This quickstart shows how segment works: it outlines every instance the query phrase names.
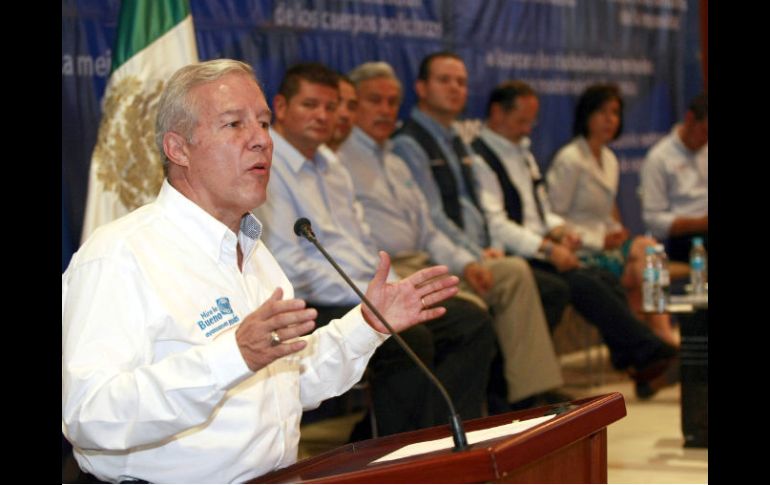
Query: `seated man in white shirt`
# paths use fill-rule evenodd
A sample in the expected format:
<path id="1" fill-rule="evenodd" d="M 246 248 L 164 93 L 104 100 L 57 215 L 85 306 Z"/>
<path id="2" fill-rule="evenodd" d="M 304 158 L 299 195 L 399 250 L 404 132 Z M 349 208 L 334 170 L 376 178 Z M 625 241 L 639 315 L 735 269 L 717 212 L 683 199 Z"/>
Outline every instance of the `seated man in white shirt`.
<path id="1" fill-rule="evenodd" d="M 373 351 L 388 338 L 385 329 L 369 311 L 358 307 L 308 337 L 299 337 L 314 329 L 316 312 L 294 296 L 291 284 L 260 238 L 263 226 L 249 211 L 265 202 L 272 157 L 272 141 L 268 132 L 271 114 L 251 67 L 235 60 L 218 60 L 185 66 L 171 77 L 159 101 L 156 136 L 167 176 L 156 201 L 96 230 L 73 257 L 62 278 L 62 432 L 73 445 L 75 459 L 85 473 L 80 480 L 216 483 L 241 482 L 296 462 L 301 412 L 357 383 Z M 386 283 L 390 258 L 384 253 L 366 293 L 398 332 L 446 313 L 435 305 L 456 293 L 457 277 L 446 276 L 447 268 L 435 267 L 395 283 Z"/>
<path id="2" fill-rule="evenodd" d="M 688 262 L 692 238 L 697 235 L 702 238 L 707 250 L 708 242 L 708 98 L 706 94 L 701 94 L 691 101 L 682 123 L 675 125 L 670 133 L 650 149 L 640 172 L 642 196 L 643 220 L 655 237 L 665 241 L 668 255 L 672 261 Z"/>
<path id="3" fill-rule="evenodd" d="M 618 370 L 627 369 L 635 379 L 637 395 L 642 398 L 651 397 L 661 387 L 675 382 L 678 365 L 675 348 L 664 341 L 638 320 L 630 308 L 619 279 L 609 272 L 580 265 L 574 251 L 579 245 L 579 238 L 572 234 L 561 217 L 553 212 L 542 186 L 536 161 L 529 148 L 529 136 L 539 109 L 538 97 L 530 86 L 520 81 L 509 81 L 496 86 L 489 96 L 487 121 L 472 146 L 484 162 L 474 165 L 474 173 L 480 189 L 482 205 L 492 230 L 506 242 L 506 249 L 528 257 L 540 286 L 556 284 L 566 285 L 569 289 L 571 303 L 589 322 L 597 327 L 610 350 L 612 363 Z"/>

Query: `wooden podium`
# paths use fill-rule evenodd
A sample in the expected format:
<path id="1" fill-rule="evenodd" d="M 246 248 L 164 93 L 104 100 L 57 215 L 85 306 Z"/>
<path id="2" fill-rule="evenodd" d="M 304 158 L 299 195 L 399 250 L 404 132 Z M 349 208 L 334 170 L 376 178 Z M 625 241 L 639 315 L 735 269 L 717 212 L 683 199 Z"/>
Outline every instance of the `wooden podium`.
<path id="1" fill-rule="evenodd" d="M 467 432 L 508 424 L 515 419 L 524 420 L 557 413 L 556 417 L 518 434 L 493 439 L 471 445 L 470 449 L 462 452 L 443 450 L 375 464 L 370 462 L 409 444 L 451 436 L 449 425 L 441 426 L 349 444 L 254 479 L 248 483 L 459 483 L 486 482 L 529 483 L 607 483 L 607 441 L 606 426 L 626 416 L 624 399 L 620 393 L 613 393 L 574 401 L 569 404 L 541 407 L 468 421 L 463 424 Z"/>

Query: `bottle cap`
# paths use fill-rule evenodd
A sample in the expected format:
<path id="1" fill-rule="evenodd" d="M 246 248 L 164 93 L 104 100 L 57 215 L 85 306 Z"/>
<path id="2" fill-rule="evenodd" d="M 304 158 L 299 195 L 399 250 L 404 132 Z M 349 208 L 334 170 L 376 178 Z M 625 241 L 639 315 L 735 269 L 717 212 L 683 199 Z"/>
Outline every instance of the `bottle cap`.
<path id="1" fill-rule="evenodd" d="M 696 236 L 697 237 L 693 237 L 692 241 L 694 246 L 696 246 L 703 245 L 703 241 L 702 237 Z"/>

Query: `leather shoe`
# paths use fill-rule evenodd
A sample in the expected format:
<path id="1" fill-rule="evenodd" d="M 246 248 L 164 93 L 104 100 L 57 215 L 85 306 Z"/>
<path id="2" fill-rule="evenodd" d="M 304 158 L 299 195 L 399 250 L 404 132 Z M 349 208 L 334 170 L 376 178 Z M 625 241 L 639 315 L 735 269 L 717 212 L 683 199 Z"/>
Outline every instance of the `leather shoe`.
<path id="1" fill-rule="evenodd" d="M 572 401 L 574 397 L 556 390 L 551 390 L 531 396 L 516 402 L 509 405 L 512 411 L 532 408 Z"/>
<path id="2" fill-rule="evenodd" d="M 680 378 L 680 360 L 678 356 L 657 360 L 639 371 L 630 373 L 635 382 L 635 389 L 637 398 L 644 400 L 651 398 L 661 389 L 679 382 Z"/>
<path id="3" fill-rule="evenodd" d="M 546 391 L 539 395 L 539 397 L 543 404 L 559 404 L 565 402 L 569 402 L 575 399 L 574 397 L 566 393 L 561 392 L 557 390 L 552 390 L 550 391 Z"/>

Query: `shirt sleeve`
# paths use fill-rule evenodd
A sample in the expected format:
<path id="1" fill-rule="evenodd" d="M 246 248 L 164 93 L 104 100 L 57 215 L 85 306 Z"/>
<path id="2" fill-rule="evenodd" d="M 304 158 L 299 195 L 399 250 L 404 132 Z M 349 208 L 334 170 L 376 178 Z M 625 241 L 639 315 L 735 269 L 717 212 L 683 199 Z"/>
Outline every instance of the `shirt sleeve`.
<path id="1" fill-rule="evenodd" d="M 427 202 L 422 192 L 417 184 L 413 179 L 407 166 L 400 158 L 393 156 L 389 162 L 397 178 L 404 181 L 408 198 L 406 202 L 417 213 L 417 222 L 420 235 L 420 249 L 426 249 L 432 260 L 439 264 L 446 265 L 452 273 L 460 275 L 467 264 L 476 261 L 474 255 L 464 248 L 454 243 L 442 232 L 437 229 L 432 220 Z"/>
<path id="2" fill-rule="evenodd" d="M 545 214 L 546 224 L 549 231 L 566 224 L 566 220 L 554 212 L 547 209 L 545 209 Z"/>
<path id="3" fill-rule="evenodd" d="M 654 155 L 648 155 L 642 167 L 640 174 L 642 193 L 642 216 L 647 227 L 656 238 L 663 239 L 667 238 L 672 224 L 676 217 L 671 211 L 667 188 L 667 177 L 664 160 Z"/>
<path id="4" fill-rule="evenodd" d="M 548 231 L 553 230 L 554 228 L 562 226 L 566 224 L 565 218 L 555 213 L 551 205 L 547 190 L 546 189 L 546 183 L 539 183 L 537 187 L 537 192 L 535 196 L 540 200 L 543 210 L 545 218 L 545 223 Z"/>
<path id="5" fill-rule="evenodd" d="M 564 216 L 568 214 L 576 191 L 578 182 L 580 169 L 576 163 L 563 156 L 557 155 L 547 172 L 546 179 L 548 196 L 551 208 L 558 214 Z"/>
<path id="6" fill-rule="evenodd" d="M 364 206 L 355 196 L 355 189 L 350 171 L 345 167 L 343 163 L 337 161 L 329 165 L 333 172 L 331 178 L 335 183 L 331 190 L 338 190 L 347 197 L 352 209 L 352 213 L 360 230 L 360 235 L 362 243 L 373 249 L 377 248 L 371 235 L 371 228 L 366 219 L 366 215 Z M 400 280 L 400 279 L 391 265 L 386 281 L 393 282 Z M 369 281 L 366 281 L 363 285 L 359 284 L 359 288 L 363 291 L 368 287 Z"/>
<path id="7" fill-rule="evenodd" d="M 428 157 L 422 148 L 410 137 L 401 134 L 393 139 L 393 152 L 401 158 L 407 165 L 415 181 L 421 189 L 429 208 L 430 215 L 437 229 L 441 231 L 452 241 L 462 246 L 477 258 L 481 257 L 483 249 L 466 235 L 463 230 L 444 214 L 440 191 L 433 178 Z"/>
<path id="8" fill-rule="evenodd" d="M 163 324 L 154 316 L 152 297 L 143 291 L 142 276 L 130 264 L 113 259 L 103 258 L 78 266 L 62 275 L 62 431 L 69 440 L 79 448 L 119 451 L 160 441 L 206 421 L 229 389 L 252 374 L 239 352 L 233 330 L 223 334 L 207 345 L 196 346 L 158 359 L 154 354 L 152 324 Z"/>
<path id="9" fill-rule="evenodd" d="M 361 312 L 361 306 L 357 305 L 344 316 L 315 331 L 308 339 L 309 345 L 302 351 L 300 363 L 300 398 L 303 409 L 314 409 L 324 400 L 343 393 L 360 380 L 370 358 L 378 346 L 390 336 L 379 332 L 366 323 Z"/>
<path id="10" fill-rule="evenodd" d="M 506 250 L 518 255 L 526 257 L 531 257 L 535 255 L 542 241 L 542 236 L 537 234 L 514 221 L 509 218 L 505 209 L 503 192 L 496 175 L 488 165 L 474 156 L 474 171 L 479 187 L 479 199 L 485 214 L 492 237 L 496 240 L 502 242 Z"/>

